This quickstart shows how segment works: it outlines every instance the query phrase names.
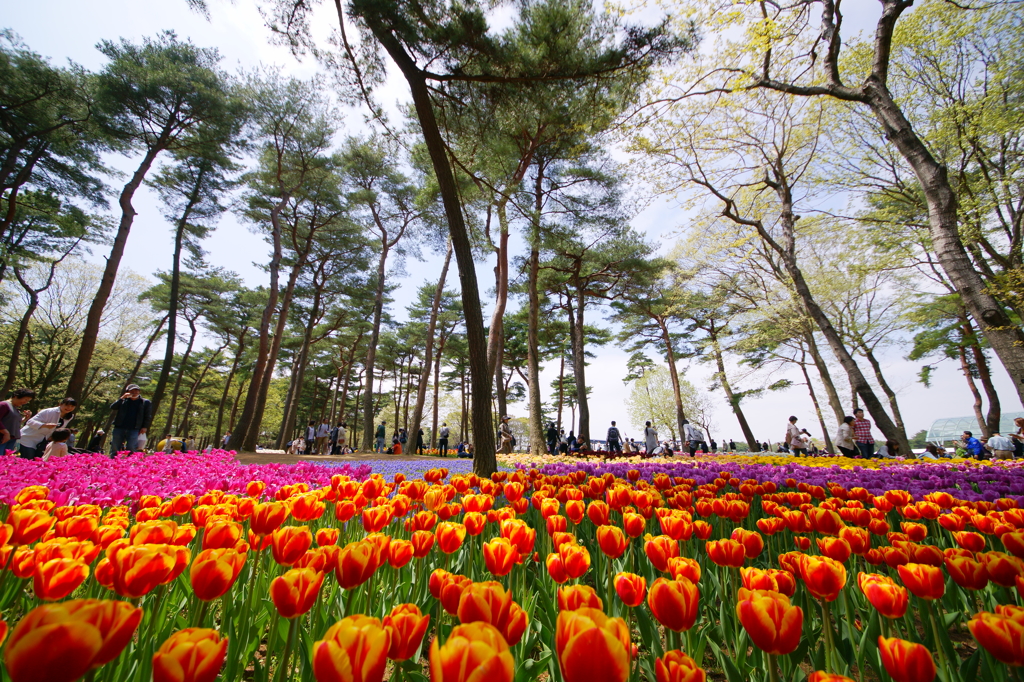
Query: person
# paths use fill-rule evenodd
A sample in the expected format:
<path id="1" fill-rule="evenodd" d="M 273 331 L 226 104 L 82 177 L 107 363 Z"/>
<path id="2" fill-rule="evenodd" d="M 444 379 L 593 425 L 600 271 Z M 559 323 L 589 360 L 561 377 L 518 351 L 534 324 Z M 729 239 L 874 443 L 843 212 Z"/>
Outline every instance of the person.
<path id="1" fill-rule="evenodd" d="M 462 458 L 464 454 L 465 450 L 465 443 L 460 440 L 456 447 L 456 455 L 458 458 Z"/>
<path id="2" fill-rule="evenodd" d="M 881 458 L 893 458 L 901 456 L 898 445 L 895 441 L 887 440 L 883 446 L 879 448 L 875 456 Z"/>
<path id="3" fill-rule="evenodd" d="M 32 416 L 30 411 L 20 409 L 35 397 L 35 391 L 28 389 L 16 389 L 8 400 L 0 402 L 0 455 L 16 448 L 21 435 L 21 425 Z"/>
<path id="4" fill-rule="evenodd" d="M 925 452 L 921 454 L 921 458 L 928 459 L 937 459 L 941 457 L 948 457 L 947 453 L 945 449 L 929 442 L 925 447 Z"/>
<path id="5" fill-rule="evenodd" d="M 984 446 L 977 438 L 973 437 L 973 432 L 965 430 L 962 435 L 961 441 L 969 456 L 979 459 L 983 459 L 986 453 Z"/>
<path id="6" fill-rule="evenodd" d="M 315 435 L 315 454 L 320 455 L 325 455 L 329 454 L 328 443 L 330 436 L 330 431 L 329 420 L 324 418 L 316 428 Z"/>
<path id="7" fill-rule="evenodd" d="M 103 429 L 98 429 L 89 440 L 87 449 L 91 452 L 102 452 L 106 434 Z"/>
<path id="8" fill-rule="evenodd" d="M 770 452 L 770 448 L 768 443 L 766 442 L 762 442 L 761 447 L 761 451 L 766 452 Z"/>
<path id="9" fill-rule="evenodd" d="M 735 452 L 736 448 L 735 442 L 731 439 L 729 441 L 729 451 L 731 452 Z"/>
<path id="10" fill-rule="evenodd" d="M 347 451 L 347 422 L 342 421 L 338 423 L 336 433 L 336 444 L 337 454 L 344 455 Z"/>
<path id="11" fill-rule="evenodd" d="M 74 398 L 66 397 L 58 406 L 41 410 L 29 419 L 22 430 L 19 447 L 19 455 L 25 459 L 36 459 L 43 456 L 46 443 L 57 429 L 66 428 L 73 418 L 77 403 Z M 73 447 L 69 442 L 68 447 Z"/>
<path id="12" fill-rule="evenodd" d="M 74 448 L 76 443 L 77 437 L 77 428 L 70 428 L 70 435 L 67 441 L 67 445 L 70 450 Z"/>
<path id="13" fill-rule="evenodd" d="M 55 456 L 58 457 L 67 456 L 69 449 L 67 442 L 71 435 L 70 429 L 60 428 L 53 431 L 50 442 L 46 446 L 42 458 L 44 462 Z"/>
<path id="14" fill-rule="evenodd" d="M 608 452 L 612 453 L 617 452 L 621 453 L 622 449 L 620 440 L 621 438 L 619 430 L 617 429 L 615 421 L 611 421 L 611 425 L 607 432 L 607 440 Z"/>
<path id="15" fill-rule="evenodd" d="M 577 452 L 579 449 L 579 442 L 572 429 L 571 428 L 568 435 L 565 440 L 565 445 L 566 447 L 565 452 Z"/>
<path id="16" fill-rule="evenodd" d="M 712 438 L 710 441 L 710 449 L 712 453 L 717 453 L 718 447 L 718 443 Z"/>
<path id="17" fill-rule="evenodd" d="M 1014 419 L 1014 423 L 1017 428 L 1016 432 L 1010 435 L 1014 442 L 1015 458 L 1024 458 L 1024 418 L 1019 417 Z"/>
<path id="18" fill-rule="evenodd" d="M 505 414 L 501 420 L 498 436 L 499 436 L 499 452 L 506 454 L 512 454 L 513 436 L 509 422 L 511 417 Z"/>
<path id="19" fill-rule="evenodd" d="M 227 448 L 230 441 L 232 433 L 229 430 L 223 437 L 221 443 L 222 448 Z"/>
<path id="20" fill-rule="evenodd" d="M 802 444 L 802 440 L 800 437 L 800 429 L 796 425 L 798 418 L 795 416 L 790 416 L 788 420 L 787 428 L 784 440 L 787 450 L 791 452 Z M 797 446 L 793 444 L 797 442 Z"/>
<path id="21" fill-rule="evenodd" d="M 646 421 L 644 430 L 645 448 L 646 454 L 651 455 L 658 446 L 658 435 L 656 430 L 651 421 Z"/>
<path id="22" fill-rule="evenodd" d="M 689 423 L 685 423 L 684 426 L 685 434 L 684 436 L 689 453 L 691 457 L 695 457 L 697 449 L 703 440 L 703 434 L 696 427 Z"/>
<path id="23" fill-rule="evenodd" d="M 401 446 L 401 452 L 407 454 L 409 453 L 408 444 L 408 434 L 405 428 L 399 428 L 399 442 Z"/>
<path id="24" fill-rule="evenodd" d="M 301 437 L 296 439 L 296 454 L 301 455 L 305 453 L 307 442 L 307 438 Z"/>
<path id="25" fill-rule="evenodd" d="M 110 456 L 114 457 L 124 449 L 134 453 L 138 447 L 139 436 L 146 434 L 152 420 L 152 406 L 150 401 L 141 397 L 141 388 L 136 384 L 130 384 L 123 395 L 111 405 L 110 409 L 116 413 L 114 417 L 110 451 Z"/>
<path id="26" fill-rule="evenodd" d="M 790 444 L 791 453 L 795 456 L 807 456 L 809 453 L 809 447 L 811 440 L 810 434 L 804 429 L 800 429 L 799 433 L 795 436 Z"/>
<path id="27" fill-rule="evenodd" d="M 311 454 L 316 454 L 315 450 L 316 440 L 316 422 L 312 420 L 308 422 L 305 432 L 305 451 Z"/>
<path id="28" fill-rule="evenodd" d="M 443 457 L 447 457 L 449 439 L 450 433 L 450 429 L 445 422 L 443 422 L 439 431 L 439 439 L 438 444 L 439 454 Z"/>
<path id="29" fill-rule="evenodd" d="M 418 455 L 422 455 L 424 447 L 424 433 L 422 428 L 419 428 L 417 434 L 416 451 Z"/>
<path id="30" fill-rule="evenodd" d="M 851 458 L 856 458 L 858 453 L 853 436 L 852 424 L 854 421 L 854 417 L 848 415 L 843 417 L 843 422 L 840 424 L 836 434 L 833 439 L 833 443 L 843 456 Z"/>
<path id="31" fill-rule="evenodd" d="M 871 433 L 872 427 L 872 423 L 868 420 L 864 418 L 864 411 L 860 407 L 854 410 L 854 420 L 852 426 L 856 448 L 860 451 L 861 457 L 866 459 L 874 456 L 875 444 Z"/>
<path id="32" fill-rule="evenodd" d="M 631 439 L 626 438 L 624 437 L 622 446 L 622 450 L 623 454 L 631 454 L 635 451 L 633 451 Z"/>
<path id="33" fill-rule="evenodd" d="M 183 444 L 183 449 L 187 452 L 196 452 L 196 440 L 194 435 L 188 435 Z"/>
<path id="34" fill-rule="evenodd" d="M 386 426 L 386 421 L 382 421 L 378 426 L 375 433 L 376 445 L 376 450 L 378 454 L 383 454 L 385 450 Z"/>
<path id="35" fill-rule="evenodd" d="M 549 422 L 546 434 L 546 439 L 548 450 L 551 455 L 555 455 L 556 453 L 559 440 L 559 435 L 554 422 Z"/>
<path id="36" fill-rule="evenodd" d="M 1010 438 L 1003 436 L 998 433 L 993 433 L 989 438 L 986 444 L 986 448 L 991 451 L 995 459 L 1014 459 L 1014 447 L 1013 442 Z"/>
<path id="37" fill-rule="evenodd" d="M 466 442 L 465 451 L 465 458 L 473 459 L 474 450 L 472 442 Z"/>

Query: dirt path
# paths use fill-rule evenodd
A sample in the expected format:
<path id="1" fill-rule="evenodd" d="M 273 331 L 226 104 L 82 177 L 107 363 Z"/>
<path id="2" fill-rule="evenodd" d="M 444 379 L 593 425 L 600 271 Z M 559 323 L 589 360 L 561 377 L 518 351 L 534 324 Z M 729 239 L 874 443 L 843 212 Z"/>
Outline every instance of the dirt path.
<path id="1" fill-rule="evenodd" d="M 320 462 L 360 462 L 379 461 L 383 460 L 397 462 L 405 461 L 410 462 L 425 462 L 456 461 L 455 457 L 442 458 L 434 456 L 358 454 L 332 456 L 310 455 L 292 455 L 280 453 L 261 453 L 236 453 L 236 459 L 242 464 L 265 464 L 272 463 L 293 464 L 301 461 Z"/>

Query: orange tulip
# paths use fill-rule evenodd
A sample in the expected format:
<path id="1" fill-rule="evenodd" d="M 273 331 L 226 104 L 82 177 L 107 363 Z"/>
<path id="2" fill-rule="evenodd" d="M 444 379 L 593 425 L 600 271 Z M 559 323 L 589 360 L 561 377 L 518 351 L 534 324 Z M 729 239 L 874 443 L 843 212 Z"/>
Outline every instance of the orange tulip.
<path id="1" fill-rule="evenodd" d="M 989 581 L 988 574 L 984 564 L 968 557 L 951 555 L 945 557 L 944 563 L 947 571 L 957 585 L 966 589 L 976 591 L 986 588 Z"/>
<path id="2" fill-rule="evenodd" d="M 466 535 L 466 527 L 462 524 L 446 521 L 438 524 L 437 528 L 435 532 L 438 546 L 444 554 L 450 554 L 455 552 L 461 547 Z"/>
<path id="3" fill-rule="evenodd" d="M 329 628 L 322 639 L 315 643 L 313 649 L 313 672 L 318 682 L 381 682 L 385 671 L 391 640 L 391 631 L 377 619 L 363 615 L 353 615 L 340 620 Z"/>
<path id="4" fill-rule="evenodd" d="M 980 552 L 985 549 L 986 543 L 984 536 L 978 533 L 968 531 L 952 532 L 954 539 L 960 547 L 973 552 Z"/>
<path id="5" fill-rule="evenodd" d="M 1024 666 L 1024 610 L 1017 607 L 1003 607 L 995 613 L 983 612 L 976 615 L 969 621 L 968 626 L 972 634 L 979 643 L 999 661 L 1011 666 Z"/>
<path id="6" fill-rule="evenodd" d="M 55 601 L 63 599 L 72 593 L 89 576 L 89 565 L 72 558 L 55 558 L 42 563 L 36 564 L 33 582 L 33 588 L 36 596 L 43 601 Z"/>
<path id="7" fill-rule="evenodd" d="M 438 596 L 436 597 L 441 603 L 445 611 L 451 615 L 457 615 L 463 592 L 473 583 L 468 577 L 460 575 L 445 573 L 442 577 L 438 589 Z"/>
<path id="8" fill-rule="evenodd" d="M 668 563 L 669 559 L 679 556 L 679 547 L 678 542 L 665 535 L 650 538 L 645 542 L 644 549 L 647 556 L 657 571 L 666 571 L 668 568 Z"/>
<path id="9" fill-rule="evenodd" d="M 705 671 L 689 656 L 679 650 L 671 650 L 666 652 L 663 658 L 656 658 L 655 665 L 656 682 L 705 682 L 706 678 Z"/>
<path id="10" fill-rule="evenodd" d="M 835 673 L 831 673 L 824 671 L 813 671 L 807 678 L 807 682 L 855 682 L 852 679 Z"/>
<path id="11" fill-rule="evenodd" d="M 500 525 L 501 531 L 501 536 L 509 540 L 517 549 L 522 556 L 527 556 L 533 552 L 536 539 L 536 531 L 520 519 L 507 519 L 502 521 Z"/>
<path id="12" fill-rule="evenodd" d="M 832 536 L 817 539 L 816 543 L 821 554 L 841 563 L 845 563 L 850 557 L 852 550 L 848 542 L 840 537 Z"/>
<path id="13" fill-rule="evenodd" d="M 839 531 L 844 525 L 841 518 L 837 512 L 818 507 L 814 507 L 807 511 L 808 520 L 813 531 L 828 535 L 838 535 Z"/>
<path id="14" fill-rule="evenodd" d="M 564 682 L 625 682 L 629 673 L 630 649 L 630 632 L 624 621 L 619 618 L 611 618 L 599 610 L 591 608 L 581 608 L 574 611 L 561 611 L 557 617 L 555 645 Z"/>
<path id="15" fill-rule="evenodd" d="M 287 518 L 290 512 L 287 505 L 282 502 L 275 501 L 257 504 L 250 519 L 250 528 L 252 532 L 258 535 L 267 535 L 278 529 Z"/>
<path id="16" fill-rule="evenodd" d="M 56 519 L 43 511 L 31 509 L 15 509 L 10 512 L 5 523 L 11 527 L 11 536 L 7 543 L 14 546 L 32 544 L 41 538 L 51 527 L 55 523 Z"/>
<path id="17" fill-rule="evenodd" d="M 676 540 L 689 540 L 693 531 L 692 521 L 687 516 L 676 514 L 667 514 L 659 518 L 660 525 L 663 533 Z"/>
<path id="18" fill-rule="evenodd" d="M 500 630 L 506 625 L 512 601 L 512 593 L 506 591 L 500 583 L 493 581 L 469 583 L 461 592 L 457 612 L 457 616 L 462 624 L 480 621 L 489 623 Z"/>
<path id="19" fill-rule="evenodd" d="M 130 598 L 137 598 L 147 594 L 161 584 L 166 584 L 175 579 L 188 564 L 192 554 L 187 548 L 170 545 L 147 545 L 129 546 L 125 540 L 119 540 L 111 544 L 107 551 L 107 558 L 110 564 L 112 587 L 119 595 Z"/>
<path id="20" fill-rule="evenodd" d="M 630 607 L 636 607 L 643 603 L 646 596 L 646 578 L 632 573 L 620 572 L 614 578 L 613 583 L 617 594 L 624 604 Z"/>
<path id="21" fill-rule="evenodd" d="M 411 561 L 414 555 L 414 547 L 411 541 L 396 539 L 392 539 L 389 544 L 387 560 L 390 566 L 395 569 L 399 569 L 403 567 Z"/>
<path id="22" fill-rule="evenodd" d="M 153 657 L 153 682 L 212 682 L 216 679 L 225 660 L 228 643 L 228 638 L 221 638 L 216 630 L 200 628 L 187 628 L 171 635 L 161 646 Z"/>
<path id="23" fill-rule="evenodd" d="M 520 562 L 521 558 L 519 551 L 507 538 L 497 537 L 483 544 L 482 548 L 486 567 L 489 572 L 496 576 L 501 577 L 510 573 L 515 564 Z"/>
<path id="24" fill-rule="evenodd" d="M 628 545 L 626 537 L 622 530 L 615 526 L 606 525 L 598 527 L 596 534 L 599 547 L 604 554 L 613 559 L 619 558 L 625 551 Z"/>
<path id="25" fill-rule="evenodd" d="M 752 567 L 740 569 L 741 580 L 743 587 L 749 590 L 759 590 L 780 591 L 778 583 L 775 577 L 768 571 Z"/>
<path id="26" fill-rule="evenodd" d="M 603 602 L 592 587 L 584 585 L 562 586 L 557 590 L 557 601 L 559 610 L 575 610 L 582 607 L 587 607 L 599 609 L 603 609 Z"/>
<path id="27" fill-rule="evenodd" d="M 609 523 L 610 509 L 607 503 L 601 500 L 595 500 L 590 502 L 587 508 L 587 516 L 595 526 L 600 527 Z"/>
<path id="28" fill-rule="evenodd" d="M 272 533 L 271 547 L 274 560 L 280 565 L 291 566 L 303 556 L 312 544 L 312 534 L 307 526 L 283 526 Z"/>
<path id="29" fill-rule="evenodd" d="M 875 609 L 884 617 L 892 619 L 902 618 L 908 609 L 909 598 L 907 590 L 894 582 L 891 578 L 878 574 L 868 574 L 861 572 L 858 576 L 858 585 L 862 592 Z"/>
<path id="30" fill-rule="evenodd" d="M 899 566 L 898 571 L 900 578 L 906 587 L 917 597 L 928 600 L 940 599 L 944 595 L 945 582 L 942 570 L 936 567 L 923 564 L 916 564 L 913 563 Z"/>
<path id="31" fill-rule="evenodd" d="M 202 546 L 202 550 L 211 549 L 234 548 L 242 537 L 242 526 L 228 519 L 217 518 L 209 521 L 204 528 Z M 173 537 L 172 533 L 172 537 L 164 542 L 170 542 Z"/>
<path id="32" fill-rule="evenodd" d="M 883 665 L 895 682 L 932 682 L 936 674 L 936 667 L 928 649 L 923 645 L 896 638 L 885 638 L 880 636 L 878 642 Z"/>
<path id="33" fill-rule="evenodd" d="M 767 653 L 775 655 L 785 655 L 794 651 L 800 642 L 803 614 L 802 609 L 791 605 L 788 597 L 778 592 L 740 588 L 738 593 L 737 614 L 741 623 L 755 645 Z"/>
<path id="34" fill-rule="evenodd" d="M 1002 534 L 1000 537 L 1004 547 L 1009 553 L 1019 558 L 1024 558 L 1024 531 L 1016 531 Z"/>
<path id="35" fill-rule="evenodd" d="M 566 572 L 560 555 L 557 553 L 550 553 L 545 560 L 546 567 L 550 577 L 558 584 L 562 584 L 568 581 L 569 577 Z"/>
<path id="36" fill-rule="evenodd" d="M 707 553 L 712 562 L 719 566 L 734 567 L 739 567 L 743 566 L 746 556 L 746 552 L 745 547 L 741 543 L 731 539 L 707 541 L 706 546 Z"/>
<path id="37" fill-rule="evenodd" d="M 508 644 L 499 630 L 490 624 L 481 621 L 455 626 L 443 647 L 436 637 L 431 646 L 429 656 L 431 682 L 513 682 L 515 665 Z M 327 682 L 321 678 L 319 682 Z"/>
<path id="38" fill-rule="evenodd" d="M 433 547 L 435 542 L 435 536 L 431 531 L 423 530 L 418 530 L 413 532 L 411 539 L 414 550 L 414 557 L 418 559 L 425 558 L 429 553 Z"/>
<path id="39" fill-rule="evenodd" d="M 696 621 L 700 596 L 698 587 L 692 582 L 685 578 L 673 580 L 662 578 L 656 579 L 649 591 L 647 599 L 648 606 L 657 620 L 667 628 L 677 632 L 690 629 Z"/>
<path id="40" fill-rule="evenodd" d="M 190 568 L 190 578 L 193 589 L 197 597 L 204 601 L 211 601 L 224 595 L 229 591 L 237 579 L 246 560 L 246 554 L 239 552 L 232 548 L 204 550 L 197 555 Z"/>
<path id="41" fill-rule="evenodd" d="M 106 664 L 118 656 L 131 640 L 143 616 L 142 610 L 122 601 L 82 599 L 40 606 L 27 613 L 13 629 L 4 653 L 4 662 L 12 682 L 26 682 L 44 680 L 48 682 L 70 682 L 81 677 L 91 669 Z"/>
<path id="42" fill-rule="evenodd" d="M 1001 552 L 991 551 L 977 555 L 978 560 L 984 563 L 988 574 L 991 581 L 1003 587 L 1014 587 L 1017 575 L 1024 575 L 1024 560 Z"/>
<path id="43" fill-rule="evenodd" d="M 387 657 L 396 661 L 408 660 L 418 654 L 424 636 L 428 627 L 430 618 L 429 614 L 424 615 L 415 604 L 408 603 L 395 606 L 388 616 L 384 617 L 383 624 L 390 634 L 390 646 Z"/>
<path id="44" fill-rule="evenodd" d="M 643 535 L 646 530 L 646 520 L 642 515 L 629 512 L 623 513 L 623 529 L 632 539 Z"/>
<path id="45" fill-rule="evenodd" d="M 870 534 L 868 530 L 851 526 L 846 526 L 841 529 L 838 537 L 846 541 L 849 546 L 852 553 L 858 555 L 865 555 L 871 548 L 871 543 Z"/>
<path id="46" fill-rule="evenodd" d="M 324 579 L 324 574 L 309 568 L 292 568 L 282 575 L 275 578 L 270 585 L 270 596 L 280 615 L 288 619 L 303 615 L 309 611 L 317 598 Z"/>
<path id="47" fill-rule="evenodd" d="M 352 589 L 366 582 L 375 573 L 377 566 L 376 560 L 379 549 L 371 542 L 364 540 L 350 543 L 338 552 L 335 574 L 340 587 L 347 590 Z"/>
<path id="48" fill-rule="evenodd" d="M 579 578 L 585 574 L 589 569 L 591 564 L 591 560 L 589 552 L 585 546 L 572 543 L 566 543 L 559 546 L 558 553 L 562 562 L 563 567 L 567 576 L 573 579 Z"/>
<path id="49" fill-rule="evenodd" d="M 526 613 L 519 604 L 513 601 L 510 609 L 507 621 L 502 633 L 507 643 L 511 646 L 517 645 L 525 632 L 528 625 L 528 618 Z"/>
<path id="50" fill-rule="evenodd" d="M 751 559 L 755 558 L 762 552 L 764 545 L 764 541 L 760 534 L 754 531 L 750 531 L 740 528 L 736 528 L 731 535 L 731 539 L 738 542 L 743 546 L 746 558 Z"/>
<path id="51" fill-rule="evenodd" d="M 846 582 L 847 574 L 844 565 L 827 557 L 805 556 L 799 563 L 801 577 L 810 592 L 814 597 L 828 602 L 835 601 Z"/>
<path id="52" fill-rule="evenodd" d="M 671 574 L 673 578 L 685 577 L 695 583 L 699 583 L 701 576 L 701 569 L 700 565 L 696 560 L 684 557 L 674 557 L 668 560 L 667 572 Z"/>

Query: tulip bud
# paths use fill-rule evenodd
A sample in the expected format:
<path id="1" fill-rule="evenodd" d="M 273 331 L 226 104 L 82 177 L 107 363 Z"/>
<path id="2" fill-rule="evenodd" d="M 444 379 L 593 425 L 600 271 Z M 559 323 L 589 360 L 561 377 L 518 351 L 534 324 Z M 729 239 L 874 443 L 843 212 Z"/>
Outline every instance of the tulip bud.
<path id="1" fill-rule="evenodd" d="M 270 596 L 280 615 L 288 619 L 303 615 L 311 609 L 318 595 L 324 579 L 324 574 L 309 568 L 294 568 L 275 578 L 270 585 Z"/>
<path id="2" fill-rule="evenodd" d="M 983 612 L 976 615 L 969 621 L 968 626 L 972 634 L 979 643 L 1000 662 L 1017 667 L 1024 666 L 1024 610 L 1019 607 L 999 605 L 996 613 Z"/>
<path id="3" fill-rule="evenodd" d="M 775 655 L 786 655 L 795 650 L 799 644 L 803 619 L 802 609 L 791 605 L 787 596 L 777 592 L 740 588 L 738 593 L 737 614 L 741 623 L 755 645 L 767 653 Z"/>
<path id="4" fill-rule="evenodd" d="M 909 598 L 906 588 L 898 585 L 889 577 L 878 574 L 868 574 L 861 572 L 858 576 L 858 585 L 865 596 L 875 609 L 884 617 L 892 619 L 902 618 L 908 608 Z"/>
<path id="5" fill-rule="evenodd" d="M 318 682 L 382 682 L 390 649 L 391 633 L 378 619 L 362 615 L 353 615 L 339 621 L 329 628 L 322 639 L 315 643 L 313 649 L 313 672 Z"/>
<path id="6" fill-rule="evenodd" d="M 945 582 L 942 570 L 936 567 L 923 564 L 910 563 L 898 567 L 899 576 L 906 587 L 917 597 L 928 600 L 934 600 L 942 597 L 945 589 Z"/>
<path id="7" fill-rule="evenodd" d="M 630 649 L 630 632 L 624 621 L 619 618 L 611 618 L 599 610 L 591 608 L 581 608 L 574 611 L 560 611 L 557 619 L 555 640 L 556 650 L 564 682 L 625 682 L 629 673 Z"/>
<path id="8" fill-rule="evenodd" d="M 656 682 L 705 682 L 706 678 L 705 671 L 689 656 L 679 650 L 672 650 L 666 652 L 663 658 L 656 658 L 655 665 Z"/>
<path id="9" fill-rule="evenodd" d="M 646 596 L 646 578 L 632 573 L 621 572 L 616 575 L 613 581 L 615 590 L 621 601 L 629 607 L 634 608 L 642 604 Z"/>
<path id="10" fill-rule="evenodd" d="M 390 633 L 390 647 L 388 653 L 388 658 L 397 661 L 407 660 L 418 654 L 422 641 L 428 627 L 430 618 L 429 614 L 424 615 L 416 605 L 411 603 L 396 605 L 389 615 L 384 618 L 383 625 Z"/>
<path id="11" fill-rule="evenodd" d="M 700 595 L 698 587 L 687 579 L 681 577 L 675 580 L 670 580 L 663 578 L 656 579 L 649 591 L 647 600 L 648 606 L 657 620 L 668 629 L 678 632 L 690 629 L 695 623 L 698 613 L 699 599 Z"/>
<path id="12" fill-rule="evenodd" d="M 431 682 L 462 682 L 486 678 L 490 682 L 513 682 L 515 665 L 508 644 L 499 630 L 490 624 L 481 621 L 455 626 L 443 647 L 435 637 L 429 652 Z"/>
<path id="13" fill-rule="evenodd" d="M 880 636 L 878 641 L 882 662 L 886 670 L 895 682 L 932 682 L 936 674 L 936 667 L 928 649 L 923 645 L 896 638 L 885 638 Z"/>
<path id="14" fill-rule="evenodd" d="M 213 682 L 218 675 L 226 657 L 228 638 L 221 638 L 217 630 L 198 628 L 188 628 L 175 633 L 164 642 L 153 657 L 153 682 Z"/>
<path id="15" fill-rule="evenodd" d="M 598 596 L 592 587 L 584 585 L 573 585 L 558 588 L 557 595 L 557 601 L 559 610 L 575 610 L 582 607 L 587 607 L 599 609 L 603 608 L 602 600 Z"/>

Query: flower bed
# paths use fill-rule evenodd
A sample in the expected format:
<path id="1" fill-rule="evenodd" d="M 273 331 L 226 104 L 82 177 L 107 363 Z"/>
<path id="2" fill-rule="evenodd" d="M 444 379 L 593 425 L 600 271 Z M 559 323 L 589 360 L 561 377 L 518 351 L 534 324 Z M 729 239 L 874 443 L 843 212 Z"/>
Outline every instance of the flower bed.
<path id="1" fill-rule="evenodd" d="M 438 460 L 445 468 L 420 469 L 429 463 L 374 460 L 355 468 L 328 464 L 242 466 L 219 450 L 210 455 L 70 457 L 45 463 L 3 459 L 0 541 L 0 632 L 6 676 L 14 682 L 128 681 L 239 680 L 379 682 L 383 679 L 442 682 L 705 682 L 705 667 L 729 682 L 842 682 L 847 679 L 916 682 L 1018 679 L 1024 660 L 1024 608 L 1017 607 L 1024 584 L 1024 470 L 1016 463 L 875 463 L 729 456 L 680 461 L 612 462 L 516 461 L 517 468 L 482 479 L 469 472 L 469 461 Z"/>

